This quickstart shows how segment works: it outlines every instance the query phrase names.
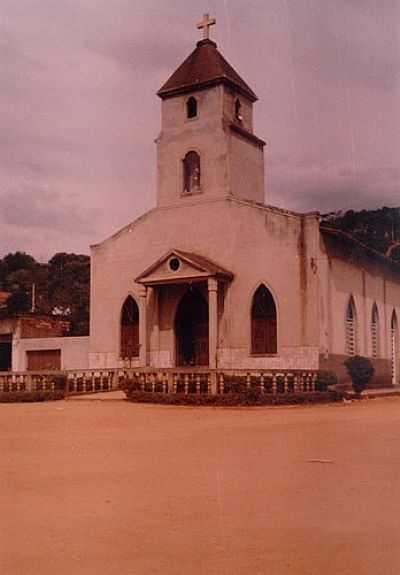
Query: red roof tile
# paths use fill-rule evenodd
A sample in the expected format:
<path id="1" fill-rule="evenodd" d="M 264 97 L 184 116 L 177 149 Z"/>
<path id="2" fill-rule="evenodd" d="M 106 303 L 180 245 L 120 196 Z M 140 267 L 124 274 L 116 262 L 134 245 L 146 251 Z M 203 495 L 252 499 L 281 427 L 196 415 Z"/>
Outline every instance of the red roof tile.
<path id="1" fill-rule="evenodd" d="M 163 99 L 179 94 L 201 89 L 214 85 L 221 84 L 229 85 L 248 98 L 252 101 L 257 101 L 257 96 L 219 52 L 215 43 L 208 39 L 198 41 L 196 48 L 171 76 L 158 92 L 157 94 Z"/>

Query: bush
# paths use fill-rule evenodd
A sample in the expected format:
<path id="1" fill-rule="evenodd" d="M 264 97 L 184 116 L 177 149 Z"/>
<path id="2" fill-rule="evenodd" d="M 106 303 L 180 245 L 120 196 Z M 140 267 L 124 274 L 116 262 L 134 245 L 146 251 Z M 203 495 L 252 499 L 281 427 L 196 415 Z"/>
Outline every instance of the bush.
<path id="1" fill-rule="evenodd" d="M 247 392 L 239 393 L 228 393 L 215 395 L 199 394 L 169 393 L 170 394 L 136 391 L 125 392 L 129 401 L 140 403 L 150 403 L 168 405 L 211 406 L 231 407 L 238 406 L 288 405 L 318 403 L 324 403 L 342 400 L 343 395 L 335 391 L 306 393 L 274 394 L 264 394 L 257 390 L 250 388 Z"/>
<path id="2" fill-rule="evenodd" d="M 330 386 L 337 385 L 338 379 L 336 373 L 332 371 L 328 370 L 320 370 L 317 375 L 316 386 L 316 391 L 327 391 Z"/>
<path id="3" fill-rule="evenodd" d="M 22 391 L 0 392 L 0 403 L 38 402 L 58 400 L 62 400 L 65 396 L 64 392 L 60 390 L 54 391 Z"/>
<path id="4" fill-rule="evenodd" d="M 360 396 L 362 392 L 367 386 L 371 379 L 374 374 L 374 368 L 370 359 L 360 356 L 354 356 L 347 359 L 344 364 L 352 381 L 352 385 L 355 392 L 357 396 Z"/>

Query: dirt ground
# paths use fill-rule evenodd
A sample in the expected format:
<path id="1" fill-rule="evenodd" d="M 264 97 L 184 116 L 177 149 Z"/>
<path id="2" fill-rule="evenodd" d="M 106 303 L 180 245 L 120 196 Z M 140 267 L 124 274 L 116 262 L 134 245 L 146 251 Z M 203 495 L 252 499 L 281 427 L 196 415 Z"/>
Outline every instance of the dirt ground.
<path id="1" fill-rule="evenodd" d="M 41 404 L 0 405 L 0 574 L 5 575 L 152 575 L 215 575 L 255 574 L 338 575 L 400 574 L 400 398 L 367 400 L 359 404 L 285 408 L 221 409 L 133 405 L 110 395 L 108 400 L 73 400 Z"/>

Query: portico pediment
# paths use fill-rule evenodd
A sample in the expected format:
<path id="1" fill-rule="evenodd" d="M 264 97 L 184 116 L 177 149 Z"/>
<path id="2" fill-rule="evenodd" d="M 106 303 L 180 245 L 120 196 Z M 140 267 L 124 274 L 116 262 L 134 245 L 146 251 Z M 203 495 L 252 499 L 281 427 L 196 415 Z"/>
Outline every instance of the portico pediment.
<path id="1" fill-rule="evenodd" d="M 207 258 L 196 254 L 179 250 L 171 250 L 161 258 L 154 263 L 135 279 L 136 282 L 147 286 L 156 285 L 204 281 L 210 278 L 214 278 L 220 281 L 229 281 L 233 279 L 233 274 Z"/>

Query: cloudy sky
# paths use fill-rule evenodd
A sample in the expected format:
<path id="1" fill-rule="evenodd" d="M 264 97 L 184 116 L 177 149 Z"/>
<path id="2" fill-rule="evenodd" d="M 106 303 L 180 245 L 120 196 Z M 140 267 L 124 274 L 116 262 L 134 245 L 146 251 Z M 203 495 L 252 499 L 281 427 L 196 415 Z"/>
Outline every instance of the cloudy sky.
<path id="1" fill-rule="evenodd" d="M 159 128 L 160 101 L 154 93 L 192 50 L 200 36 L 195 25 L 205 11 L 218 19 L 211 32 L 221 52 L 256 92 L 255 132 L 266 141 L 266 185 L 269 203 L 298 211 L 400 206 L 400 0 L 202 0 L 32 0 L 0 0 L 0 256 L 16 249 L 26 251 L 43 261 L 58 251 L 88 253 L 88 245 L 102 240 L 155 204 L 155 141 Z"/>

